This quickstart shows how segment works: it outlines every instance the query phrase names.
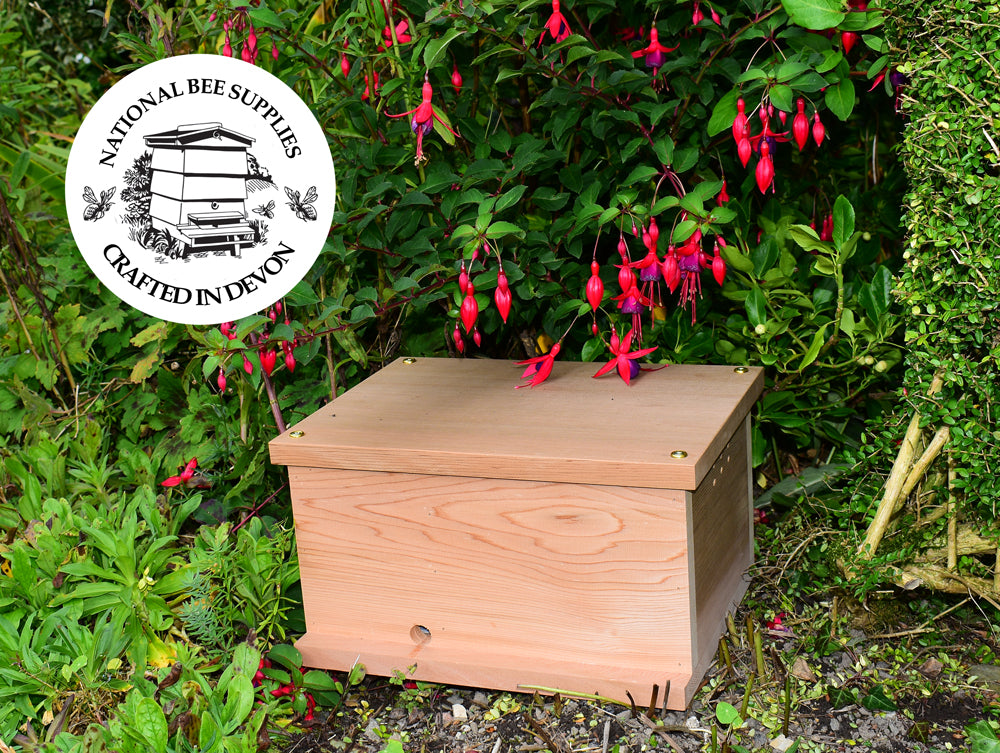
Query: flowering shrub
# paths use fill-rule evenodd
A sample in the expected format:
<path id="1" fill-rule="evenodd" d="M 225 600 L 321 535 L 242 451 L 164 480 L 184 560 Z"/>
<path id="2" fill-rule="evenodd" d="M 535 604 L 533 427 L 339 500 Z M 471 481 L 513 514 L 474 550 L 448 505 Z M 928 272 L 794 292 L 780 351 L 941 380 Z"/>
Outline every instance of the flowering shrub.
<path id="1" fill-rule="evenodd" d="M 139 445 L 142 432 L 166 431 L 155 457 L 169 477 L 190 458 L 237 481 L 227 496 L 231 500 L 257 485 L 267 470 L 260 442 L 397 354 L 490 356 L 530 361 L 529 383 L 558 372 L 558 358 L 619 359 L 623 337 L 648 361 L 758 363 L 768 367 L 769 391 L 757 410 L 754 462 L 762 464 L 770 446 L 842 445 L 859 431 L 850 419 L 899 360 L 888 293 L 892 273 L 899 175 L 887 158 L 894 136 L 887 51 L 878 34 L 879 13 L 856 4 L 750 1 L 731 9 L 711 3 L 489 2 L 386 2 L 326 6 L 213 3 L 164 15 L 149 9 L 112 17 L 114 51 L 124 69 L 183 51 L 228 54 L 269 70 L 298 89 L 325 128 L 338 166 L 337 209 L 324 252 L 306 280 L 267 312 L 213 329 L 164 325 L 121 309 L 80 270 L 66 262 L 50 265 L 46 284 L 72 291 L 58 317 L 30 283 L 19 286 L 24 304 L 40 313 L 3 333 L 3 351 L 34 360 L 0 367 L 19 374 L 27 392 L 0 388 L 5 431 L 21 431 L 35 394 L 55 405 L 72 403 L 77 377 L 108 384 L 100 404 L 114 405 L 124 438 Z M 50 163 L 22 162 L 5 188 L 11 205 L 60 216 L 58 191 L 38 193 L 47 168 L 56 172 L 62 141 L 51 140 Z M 56 255 L 73 256 L 63 228 L 16 228 Z M 12 287 L 34 267 L 29 260 L 7 276 Z M 87 78 L 89 101 L 110 81 Z M 157 411 L 178 416 L 174 423 L 144 417 Z M 20 158 L 17 149 L 0 154 L 13 165 Z"/>

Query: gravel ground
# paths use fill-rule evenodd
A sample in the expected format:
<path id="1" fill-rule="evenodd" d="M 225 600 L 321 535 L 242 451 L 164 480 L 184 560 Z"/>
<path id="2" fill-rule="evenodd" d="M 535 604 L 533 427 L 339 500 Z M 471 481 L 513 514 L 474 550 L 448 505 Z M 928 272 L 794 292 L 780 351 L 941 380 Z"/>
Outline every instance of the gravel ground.
<path id="1" fill-rule="evenodd" d="M 807 631 L 819 622 L 804 615 L 798 624 L 791 618 L 776 630 L 767 627 L 769 613 L 754 614 L 744 607 L 734 623 L 759 625 L 765 673 L 755 673 L 757 658 L 744 635 L 729 635 L 732 671 L 720 659 L 712 668 L 688 710 L 663 713 L 587 701 L 410 683 L 408 689 L 380 678 L 369 678 L 351 691 L 341 709 L 318 717 L 314 724 L 299 731 L 294 725 L 271 738 L 287 753 L 351 752 L 430 753 L 528 753 L 539 750 L 554 753 L 636 753 L 649 750 L 696 751 L 723 750 L 724 742 L 755 751 L 811 751 L 879 751 L 888 752 L 967 750 L 965 728 L 972 722 L 999 717 L 1000 669 L 990 664 L 976 666 L 966 658 L 983 648 L 997 648 L 992 627 L 985 618 L 980 626 L 945 619 L 935 623 L 936 635 L 952 637 L 951 645 L 924 646 L 915 639 L 927 633 L 902 623 L 889 639 L 847 626 L 834 643 L 837 650 L 816 651 L 817 641 Z M 733 730 L 720 724 L 716 715 L 720 701 L 739 709 L 747 696 L 747 719 Z M 785 688 L 791 691 L 785 728 Z M 717 748 L 712 747 L 713 727 Z"/>

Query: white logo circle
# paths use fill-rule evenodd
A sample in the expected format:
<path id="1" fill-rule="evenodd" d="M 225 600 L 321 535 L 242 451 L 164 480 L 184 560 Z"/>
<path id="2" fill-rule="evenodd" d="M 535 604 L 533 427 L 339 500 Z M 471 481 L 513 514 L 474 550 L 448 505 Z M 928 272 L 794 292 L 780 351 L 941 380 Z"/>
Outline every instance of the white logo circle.
<path id="1" fill-rule="evenodd" d="M 189 324 L 217 324 L 260 312 L 282 297 L 307 274 L 326 241 L 334 207 L 335 185 L 334 166 L 324 134 L 314 116 L 294 91 L 268 72 L 242 61 L 215 55 L 183 55 L 147 65 L 118 82 L 97 102 L 82 124 L 71 149 L 66 176 L 66 199 L 72 233 L 85 260 L 100 280 L 121 299 L 144 312 L 167 321 Z"/>

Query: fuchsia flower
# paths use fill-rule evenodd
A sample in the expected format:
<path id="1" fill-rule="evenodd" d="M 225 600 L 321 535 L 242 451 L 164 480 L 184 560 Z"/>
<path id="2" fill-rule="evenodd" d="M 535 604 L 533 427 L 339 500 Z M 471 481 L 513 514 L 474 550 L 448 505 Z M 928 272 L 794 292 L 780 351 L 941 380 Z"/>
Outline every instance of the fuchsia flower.
<path id="1" fill-rule="evenodd" d="M 412 37 L 408 32 L 408 21 L 405 18 L 394 26 L 396 39 L 401 45 L 412 41 Z M 384 50 L 393 45 L 392 31 L 388 25 L 383 28 L 383 34 L 384 44 L 379 46 L 378 50 Z"/>
<path id="2" fill-rule="evenodd" d="M 193 457 L 186 465 L 179 475 L 170 477 L 161 482 L 161 486 L 168 487 L 174 487 L 182 484 L 186 485 L 194 476 L 195 470 L 197 466 L 197 460 Z"/>
<path id="3" fill-rule="evenodd" d="M 770 155 L 770 147 L 768 141 L 762 141 L 760 147 L 760 158 L 755 171 L 755 176 L 758 187 L 761 192 L 765 193 L 768 187 L 772 187 L 774 172 L 773 162 Z"/>
<path id="4" fill-rule="evenodd" d="M 467 285 L 465 296 L 460 307 L 460 318 L 465 330 L 466 334 L 470 333 L 474 326 L 479 312 L 478 304 L 475 298 L 475 287 L 470 281 Z"/>
<path id="5" fill-rule="evenodd" d="M 642 349 L 633 352 L 629 352 L 632 342 L 634 330 L 630 331 L 621 341 L 613 329 L 609 345 L 610 351 L 614 357 L 594 375 L 594 379 L 602 376 L 616 368 L 619 375 L 628 386 L 631 379 L 638 375 L 641 368 L 636 360 L 656 350 L 656 346 Z"/>
<path id="6" fill-rule="evenodd" d="M 567 22 L 560 10 L 560 0 L 552 0 L 552 13 L 549 18 L 545 23 L 543 32 L 539 40 L 539 46 L 544 40 L 547 31 L 556 43 L 564 41 L 571 33 Z"/>
<path id="7" fill-rule="evenodd" d="M 591 276 L 588 280 L 585 291 L 586 297 L 593 311 L 596 311 L 602 300 L 604 292 L 604 287 L 603 282 L 599 275 L 599 266 L 596 260 L 591 263 Z"/>
<path id="8" fill-rule="evenodd" d="M 459 137 L 458 133 L 447 124 L 436 111 L 431 101 L 433 94 L 433 89 L 426 76 L 422 89 L 422 102 L 418 107 L 406 112 L 394 115 L 389 113 L 388 117 L 401 117 L 412 114 L 411 129 L 417 136 L 417 152 L 414 164 L 418 165 L 426 159 L 422 149 L 422 141 L 424 136 L 430 133 L 433 128 L 433 124 L 435 120 L 449 130 L 454 136 Z"/>
<path id="9" fill-rule="evenodd" d="M 528 365 L 520 378 L 525 379 L 531 378 L 528 382 L 515 386 L 518 388 L 528 386 L 532 387 L 537 386 L 546 380 L 551 373 L 555 359 L 558 355 L 561 349 L 561 343 L 555 343 L 549 351 L 544 355 L 517 362 L 517 365 Z"/>
<path id="10" fill-rule="evenodd" d="M 659 68 L 665 63 L 665 54 L 678 49 L 678 46 L 668 48 L 661 45 L 658 38 L 658 32 L 655 26 L 650 29 L 650 42 L 648 46 L 640 50 L 632 52 L 632 57 L 637 58 L 645 56 L 645 63 L 647 67 L 653 68 L 653 76 L 657 76 Z"/>
<path id="11" fill-rule="evenodd" d="M 504 323 L 506 323 L 510 312 L 512 297 L 507 278 L 502 268 L 498 270 L 497 281 L 497 285 L 494 295 L 494 299 L 498 310 Z"/>
<path id="12" fill-rule="evenodd" d="M 792 132 L 800 151 L 804 149 L 809 137 L 809 124 L 807 116 L 805 114 L 805 100 L 800 97 L 797 101 L 797 112 L 793 119 Z"/>

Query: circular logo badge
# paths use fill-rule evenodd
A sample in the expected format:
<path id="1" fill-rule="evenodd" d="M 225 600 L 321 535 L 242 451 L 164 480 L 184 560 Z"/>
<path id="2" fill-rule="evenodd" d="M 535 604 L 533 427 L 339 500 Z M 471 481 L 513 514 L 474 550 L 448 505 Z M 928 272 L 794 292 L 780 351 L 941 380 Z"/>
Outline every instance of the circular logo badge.
<path id="1" fill-rule="evenodd" d="M 331 223 L 335 192 L 334 167 L 327 142 L 317 120 L 293 90 L 267 72 L 243 61 L 212 55 L 186 55 L 155 62 L 132 73 L 111 88 L 89 112 L 71 148 L 66 177 L 66 199 L 72 233 L 86 261 L 100 280 L 126 303 L 163 320 L 188 324 L 217 324 L 260 312 L 283 296 L 306 275 L 323 246 Z"/>

